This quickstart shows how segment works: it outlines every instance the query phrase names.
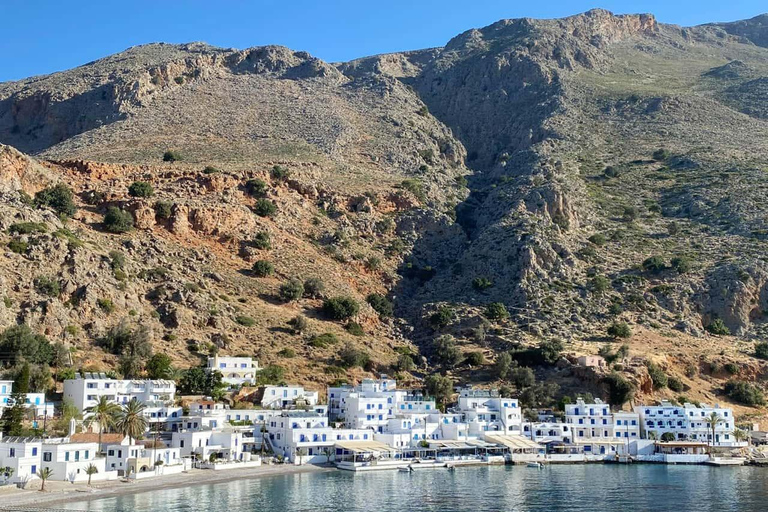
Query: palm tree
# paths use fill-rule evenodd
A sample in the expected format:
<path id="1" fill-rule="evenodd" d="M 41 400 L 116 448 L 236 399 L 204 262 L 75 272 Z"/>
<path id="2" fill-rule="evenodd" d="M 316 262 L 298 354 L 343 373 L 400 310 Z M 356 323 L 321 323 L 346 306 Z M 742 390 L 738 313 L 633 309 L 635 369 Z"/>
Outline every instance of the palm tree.
<path id="1" fill-rule="evenodd" d="M 98 422 L 99 426 L 99 436 L 98 440 L 100 453 L 102 449 L 102 435 L 104 430 L 108 430 L 114 427 L 121 410 L 120 406 L 116 403 L 111 401 L 105 396 L 100 396 L 98 401 L 94 406 L 88 407 L 85 411 L 89 421 L 94 422 Z"/>
<path id="2" fill-rule="evenodd" d="M 43 468 L 37 472 L 37 476 L 41 481 L 41 487 L 40 491 L 43 492 L 45 491 L 45 483 L 52 475 L 54 471 L 47 467 Z"/>
<path id="3" fill-rule="evenodd" d="M 91 481 L 92 475 L 98 473 L 98 468 L 92 463 L 85 468 L 85 472 L 88 476 L 88 481 L 87 485 L 91 487 Z"/>
<path id="4" fill-rule="evenodd" d="M 712 412 L 704 419 L 709 425 L 712 432 L 710 449 L 710 453 L 712 453 L 712 448 L 714 447 L 716 432 L 716 428 L 718 424 L 723 422 L 725 420 L 716 412 Z"/>
<path id="5" fill-rule="evenodd" d="M 735 428 L 733 435 L 734 435 L 734 439 L 738 442 L 742 442 L 746 440 L 749 447 L 750 436 L 748 432 L 746 430 L 737 428 L 736 430 Z"/>
<path id="6" fill-rule="evenodd" d="M 147 426 L 147 421 L 143 414 L 146 406 L 135 398 L 132 398 L 123 408 L 119 415 L 116 423 L 116 427 L 123 435 L 127 435 L 131 445 L 135 439 L 140 437 L 145 433 Z"/>

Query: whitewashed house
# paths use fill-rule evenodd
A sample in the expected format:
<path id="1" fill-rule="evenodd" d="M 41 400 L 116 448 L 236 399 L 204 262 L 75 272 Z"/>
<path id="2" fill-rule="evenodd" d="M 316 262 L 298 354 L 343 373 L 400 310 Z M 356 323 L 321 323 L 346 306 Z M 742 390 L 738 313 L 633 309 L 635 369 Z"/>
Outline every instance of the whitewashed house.
<path id="1" fill-rule="evenodd" d="M 733 435 L 735 428 L 735 419 L 731 408 L 723 408 L 717 405 L 713 407 L 703 404 L 699 406 L 689 403 L 680 406 L 667 401 L 663 401 L 658 405 L 652 406 L 646 405 L 636 406 L 634 409 L 639 415 L 645 437 L 661 440 L 665 433 L 669 433 L 678 441 L 692 441 L 703 442 L 720 446 L 743 446 L 744 443 L 737 442 Z M 715 438 L 712 440 L 712 429 L 710 424 L 707 420 L 712 413 L 716 413 L 721 420 L 715 424 Z"/>
<path id="2" fill-rule="evenodd" d="M 270 409 L 284 409 L 293 407 L 298 403 L 314 406 L 318 404 L 319 398 L 318 392 L 306 390 L 301 386 L 271 386 L 265 386 L 262 390 L 262 395 L 260 404 L 262 408 Z"/>
<path id="3" fill-rule="evenodd" d="M 260 370 L 258 362 L 249 357 L 238 357 L 220 356 L 208 357 L 206 368 L 207 372 L 219 371 L 222 375 L 222 381 L 227 384 L 240 386 L 245 385 L 254 385 L 256 378 L 256 373 Z"/>
<path id="4" fill-rule="evenodd" d="M 639 414 L 631 412 L 612 412 L 610 406 L 599 399 L 594 399 L 594 403 L 587 403 L 580 397 L 575 404 L 567 404 L 565 408 L 566 423 L 571 426 L 573 444 L 581 446 L 585 454 L 606 455 L 625 455 L 629 453 L 630 441 L 640 439 L 641 435 Z"/>
<path id="5" fill-rule="evenodd" d="M 176 390 L 174 380 L 121 380 L 109 378 L 104 374 L 86 373 L 82 375 L 78 374 L 75 379 L 64 380 L 64 397 L 70 399 L 81 412 L 96 404 L 101 396 L 105 396 L 112 402 L 122 405 L 127 403 L 134 398 L 143 403 L 161 402 L 166 403 L 173 402 Z"/>
<path id="6" fill-rule="evenodd" d="M 98 472 L 91 477 L 92 481 L 96 481 L 115 478 L 115 474 L 106 470 L 104 458 L 97 457 L 98 451 L 98 443 L 70 443 L 68 438 L 58 439 L 46 439 L 41 447 L 42 453 L 41 467 L 52 469 L 51 479 L 75 482 L 84 482 L 89 479 L 85 469 L 92 464 L 96 467 Z"/>
<path id="7" fill-rule="evenodd" d="M 480 437 L 484 432 L 495 431 L 502 432 L 508 435 L 522 435 L 522 410 L 519 406 L 517 399 L 502 397 L 497 390 L 480 390 L 467 388 L 460 391 L 458 404 L 454 411 L 463 414 L 463 421 L 469 425 L 469 436 Z"/>
<path id="8" fill-rule="evenodd" d="M 544 443 L 550 443 L 552 442 L 566 444 L 571 444 L 573 440 L 572 433 L 572 425 L 560 422 L 537 422 L 533 423 L 525 423 L 523 426 L 523 435 L 535 442 Z"/>
<path id="9" fill-rule="evenodd" d="M 203 460 L 208 460 L 213 453 L 217 459 L 228 461 L 244 460 L 244 445 L 242 432 L 231 429 L 218 429 L 200 430 L 192 431 L 184 430 L 172 432 L 172 448 L 178 448 L 181 457 L 199 456 Z"/>
<path id="10" fill-rule="evenodd" d="M 25 406 L 33 411 L 35 418 L 53 417 L 55 410 L 54 404 L 50 402 L 45 402 L 45 393 L 27 393 L 25 399 Z M 11 396 L 13 389 L 13 381 L 9 380 L 2 380 L 0 383 L 0 416 L 5 408 L 13 405 Z"/>
<path id="11" fill-rule="evenodd" d="M 125 475 L 126 471 L 133 474 L 154 471 L 156 466 L 165 468 L 182 464 L 181 450 L 178 448 L 160 447 L 154 448 L 134 444 L 128 445 L 118 444 L 107 446 L 106 457 L 106 466 L 108 470 L 116 471 L 121 475 Z"/>
<path id="12" fill-rule="evenodd" d="M 14 471 L 9 481 L 15 483 L 26 482 L 31 480 L 37 478 L 36 474 L 41 468 L 42 439 L 29 437 L 4 437 L 0 442 L 0 467 L 9 467 Z"/>

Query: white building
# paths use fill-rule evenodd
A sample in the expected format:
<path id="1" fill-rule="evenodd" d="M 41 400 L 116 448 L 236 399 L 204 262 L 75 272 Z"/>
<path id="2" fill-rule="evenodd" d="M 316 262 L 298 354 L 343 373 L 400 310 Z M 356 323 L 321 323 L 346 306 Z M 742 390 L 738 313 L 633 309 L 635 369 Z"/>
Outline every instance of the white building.
<path id="1" fill-rule="evenodd" d="M 295 411 L 285 411 L 279 416 L 270 419 L 266 426 L 268 434 L 268 441 L 274 453 L 283 457 L 292 462 L 299 460 L 305 463 L 312 462 L 327 462 L 334 452 L 334 444 L 339 441 L 370 441 L 374 439 L 372 429 L 335 429 L 329 426 L 327 416 L 311 412 Z"/>
<path id="2" fill-rule="evenodd" d="M 641 435 L 639 414 L 631 412 L 612 412 L 610 406 L 599 399 L 595 399 L 593 403 L 586 403 L 580 397 L 575 404 L 567 404 L 565 408 L 566 422 L 571 426 L 573 443 L 582 447 L 584 452 L 606 455 L 619 454 L 628 454 L 630 442 L 639 439 Z"/>
<path id="3" fill-rule="evenodd" d="M 525 423 L 523 427 L 523 435 L 535 442 L 546 443 L 554 442 L 566 444 L 571 444 L 573 440 L 572 433 L 572 426 L 566 423 L 554 422 L 538 422 L 534 423 Z"/>
<path id="4" fill-rule="evenodd" d="M 93 481 L 97 481 L 114 478 L 116 474 L 106 471 L 104 458 L 98 458 L 98 443 L 71 443 L 68 438 L 58 440 L 47 439 L 42 445 L 42 459 L 41 466 L 52 470 L 51 480 L 60 480 L 74 482 L 84 482 L 88 480 L 86 469 L 89 465 L 94 465 L 98 472 L 91 477 Z"/>
<path id="5" fill-rule="evenodd" d="M 8 482 L 18 483 L 25 482 L 37 478 L 36 474 L 41 468 L 42 439 L 26 437 L 5 437 L 0 442 L 0 467 L 10 467 L 13 473 Z"/>
<path id="6" fill-rule="evenodd" d="M 208 357 L 206 371 L 210 372 L 219 371 L 222 375 L 222 381 L 231 385 L 251 385 L 255 383 L 256 373 L 260 370 L 258 362 L 249 357 L 236 357 L 220 356 Z"/>
<path id="7" fill-rule="evenodd" d="M 129 468 L 131 473 L 136 473 L 145 472 L 153 469 L 157 465 L 161 465 L 165 467 L 183 464 L 179 448 L 160 447 L 154 448 L 149 448 L 142 445 L 131 444 L 133 445 L 116 444 L 107 446 L 106 457 L 106 466 L 109 471 L 118 471 L 120 475 L 124 475 L 126 470 Z"/>
<path id="8" fill-rule="evenodd" d="M 10 467 L 14 472 L 9 482 L 26 482 L 37 478 L 37 473 L 43 469 L 48 468 L 52 471 L 51 480 L 75 482 L 84 482 L 89 479 L 85 469 L 92 464 L 98 471 L 90 477 L 92 481 L 106 480 L 116 478 L 116 473 L 105 470 L 105 459 L 97 457 L 98 443 L 78 443 L 70 442 L 69 438 L 47 439 L 16 437 L 9 437 L 0 440 L 0 467 Z"/>
<path id="9" fill-rule="evenodd" d="M 463 421 L 469 425 L 469 436 L 480 437 L 483 432 L 496 431 L 502 432 L 508 435 L 519 435 L 523 434 L 522 425 L 522 412 L 517 399 L 501 397 L 497 390 L 479 390 L 466 388 L 460 391 L 458 404 L 455 410 L 463 415 Z"/>
<path id="10" fill-rule="evenodd" d="M 318 392 L 305 390 L 302 386 L 266 386 L 262 389 L 261 408 L 283 409 L 293 407 L 298 403 L 313 406 L 317 405 L 319 398 Z"/>
<path id="11" fill-rule="evenodd" d="M 244 452 L 243 433 L 229 428 L 220 429 L 200 430 L 193 431 L 183 430 L 172 433 L 172 448 L 178 448 L 181 457 L 199 456 L 202 460 L 207 461 L 213 453 L 217 459 L 229 461 L 244 460 Z"/>
<path id="12" fill-rule="evenodd" d="M 46 402 L 44 393 L 27 393 L 25 400 L 25 406 L 33 410 L 35 417 L 53 417 L 55 409 L 54 404 L 50 402 Z M 13 385 L 13 381 L 3 379 L 0 383 L 0 416 L 5 408 L 13 404 L 11 398 Z"/>
<path id="13" fill-rule="evenodd" d="M 120 380 L 109 378 L 105 374 L 85 373 L 82 377 L 79 373 L 74 379 L 64 381 L 64 397 L 70 399 L 81 412 L 85 412 L 88 408 L 96 405 L 101 396 L 106 396 L 108 400 L 123 406 L 134 398 L 146 405 L 144 415 L 151 424 L 158 424 L 169 427 L 178 422 L 182 414 L 182 408 L 174 405 L 175 383 L 169 380 Z"/>
<path id="14" fill-rule="evenodd" d="M 715 425 L 715 435 L 714 444 L 720 446 L 740 446 L 744 444 L 737 442 L 733 435 L 735 428 L 735 419 L 731 408 L 722 408 L 717 405 L 713 407 L 703 404 L 699 406 L 689 403 L 679 406 L 663 400 L 660 405 L 652 406 L 638 406 L 633 409 L 639 414 L 645 437 L 661 440 L 665 433 L 670 433 L 677 441 L 693 441 L 713 443 L 711 425 L 707 420 L 712 413 L 716 413 L 721 420 Z"/>

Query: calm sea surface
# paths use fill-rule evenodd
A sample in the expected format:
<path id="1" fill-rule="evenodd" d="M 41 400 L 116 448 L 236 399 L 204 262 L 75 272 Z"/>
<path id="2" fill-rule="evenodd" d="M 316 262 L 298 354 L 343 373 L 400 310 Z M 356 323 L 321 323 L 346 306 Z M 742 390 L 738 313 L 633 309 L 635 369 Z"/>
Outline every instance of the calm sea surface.
<path id="1" fill-rule="evenodd" d="M 480 512 L 485 511 L 610 511 L 699 512 L 720 511 L 757 512 L 768 511 L 768 469 L 744 467 L 727 467 L 644 465 L 574 465 L 549 467 L 539 470 L 522 466 L 461 468 L 452 473 L 445 470 L 423 470 L 412 473 L 388 472 L 361 474 L 335 472 L 262 477 L 258 479 L 159 491 L 67 504 L 66 509 L 112 512 L 204 511 L 237 512 L 398 511 Z"/>

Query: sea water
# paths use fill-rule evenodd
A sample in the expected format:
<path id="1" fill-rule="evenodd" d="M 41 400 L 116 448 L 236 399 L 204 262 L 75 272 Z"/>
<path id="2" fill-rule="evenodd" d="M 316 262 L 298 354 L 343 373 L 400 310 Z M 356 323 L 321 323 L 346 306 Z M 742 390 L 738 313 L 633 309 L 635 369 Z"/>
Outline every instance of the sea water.
<path id="1" fill-rule="evenodd" d="M 595 465 L 549 466 L 539 469 L 523 466 L 469 467 L 448 471 L 444 469 L 421 470 L 410 473 L 392 471 L 355 474 L 343 471 L 269 476 L 223 483 L 153 491 L 61 505 L 56 508 L 109 512 L 207 511 L 228 512 L 302 512 L 307 511 L 372 512 L 438 511 L 443 512 L 525 511 L 557 512 L 561 511 L 682 512 L 759 512 L 768 511 L 768 469 L 745 467 L 674 466 L 670 465 Z"/>

